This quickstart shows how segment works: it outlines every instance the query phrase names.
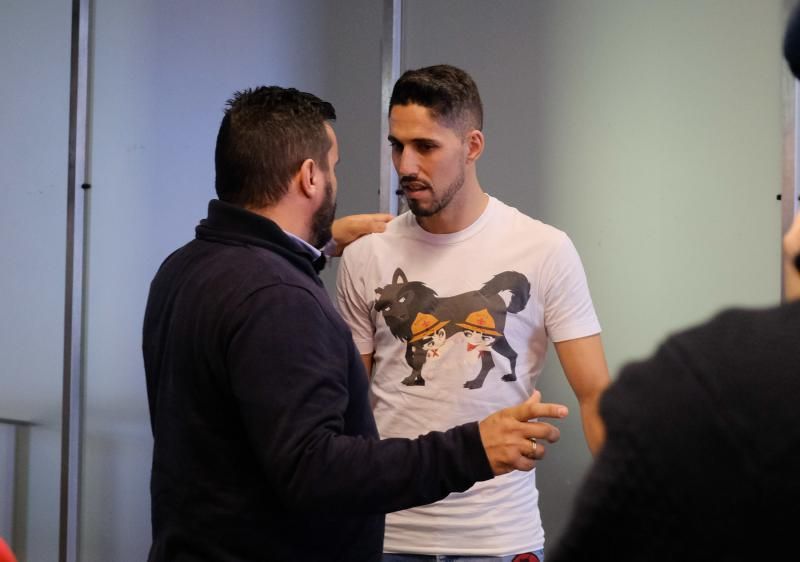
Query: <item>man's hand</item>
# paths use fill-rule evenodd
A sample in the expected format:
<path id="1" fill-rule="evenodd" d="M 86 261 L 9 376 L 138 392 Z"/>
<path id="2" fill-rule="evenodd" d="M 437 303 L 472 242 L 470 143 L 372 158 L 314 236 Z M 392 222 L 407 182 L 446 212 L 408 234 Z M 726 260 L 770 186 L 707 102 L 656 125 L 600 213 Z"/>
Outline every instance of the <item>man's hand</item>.
<path id="1" fill-rule="evenodd" d="M 566 406 L 557 404 L 541 403 L 541 394 L 536 390 L 529 399 L 518 405 L 495 412 L 479 423 L 481 439 L 493 472 L 496 476 L 516 470 L 528 471 L 534 468 L 537 460 L 543 458 L 545 451 L 544 442 L 554 443 L 560 436 L 559 429 L 549 423 L 529 420 L 543 417 L 560 419 L 567 416 L 568 410 Z M 531 438 L 535 439 L 535 445 Z"/>
<path id="2" fill-rule="evenodd" d="M 333 256 L 340 256 L 347 245 L 366 234 L 385 231 L 386 225 L 393 218 L 392 214 L 377 213 L 375 214 L 363 214 L 346 216 L 334 221 L 332 227 L 332 235 L 336 245 Z"/>

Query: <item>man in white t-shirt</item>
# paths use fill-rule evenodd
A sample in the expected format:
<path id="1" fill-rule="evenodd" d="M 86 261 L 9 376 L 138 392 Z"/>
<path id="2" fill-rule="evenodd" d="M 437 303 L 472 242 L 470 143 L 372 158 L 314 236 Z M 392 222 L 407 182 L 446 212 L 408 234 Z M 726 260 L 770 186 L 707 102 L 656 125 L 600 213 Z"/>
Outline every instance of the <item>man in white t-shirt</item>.
<path id="1" fill-rule="evenodd" d="M 515 404 L 533 392 L 544 362 L 548 339 L 553 341 L 564 371 L 580 405 L 584 431 L 590 449 L 595 453 L 603 440 L 603 428 L 597 413 L 597 399 L 609 381 L 598 324 L 579 256 L 565 233 L 526 216 L 483 192 L 477 178 L 476 163 L 483 150 L 482 107 L 476 84 L 463 70 L 441 64 L 404 73 L 395 86 L 390 102 L 390 144 L 400 186 L 410 210 L 389 223 L 386 232 L 367 236 L 349 246 L 339 268 L 338 303 L 372 379 L 371 390 L 373 408 L 381 438 L 410 437 L 483 416 L 503 406 Z M 512 474 L 477 484 L 465 492 L 452 494 L 436 503 L 387 515 L 383 560 L 425 560 L 424 556 L 447 556 L 459 560 L 541 560 L 545 540 L 539 515 L 534 472 Z"/>

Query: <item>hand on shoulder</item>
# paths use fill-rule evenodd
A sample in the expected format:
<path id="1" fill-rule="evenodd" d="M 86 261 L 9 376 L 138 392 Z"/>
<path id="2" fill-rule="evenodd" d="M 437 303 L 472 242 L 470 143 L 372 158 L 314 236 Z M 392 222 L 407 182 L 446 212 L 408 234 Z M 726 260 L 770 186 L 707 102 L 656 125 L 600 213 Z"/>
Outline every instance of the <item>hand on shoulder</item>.
<path id="1" fill-rule="evenodd" d="M 336 244 L 333 256 L 340 256 L 346 246 L 362 236 L 373 233 L 386 231 L 386 224 L 394 218 L 391 214 L 381 213 L 363 214 L 351 215 L 335 220 L 332 226 L 332 232 L 333 238 Z"/>

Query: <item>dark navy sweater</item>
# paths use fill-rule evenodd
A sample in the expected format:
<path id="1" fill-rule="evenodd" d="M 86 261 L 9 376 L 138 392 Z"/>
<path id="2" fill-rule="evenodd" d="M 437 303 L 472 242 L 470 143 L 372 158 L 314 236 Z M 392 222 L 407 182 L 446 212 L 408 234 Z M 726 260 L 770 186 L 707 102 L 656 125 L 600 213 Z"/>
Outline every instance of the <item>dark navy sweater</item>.
<path id="1" fill-rule="evenodd" d="M 670 337 L 650 360 L 629 364 L 603 396 L 600 409 L 607 429 L 607 439 L 579 493 L 571 520 L 557 546 L 548 555 L 548 562 L 588 562 L 607 558 L 623 562 L 771 560 L 798 560 L 797 531 L 800 514 L 800 301 L 765 310 L 728 310 L 705 324 Z"/>
<path id="2" fill-rule="evenodd" d="M 272 221 L 216 199 L 209 204 L 209 215 L 197 228 L 197 238 L 167 257 L 152 282 L 145 315 L 143 347 L 154 447 L 151 484 L 153 540 L 150 561 L 179 560 L 271 561 L 316 559 L 335 560 L 379 560 L 383 537 L 384 513 L 434 501 L 492 476 L 475 422 L 444 432 L 433 432 L 415 440 L 395 439 L 379 440 L 367 397 L 368 379 L 348 328 L 334 309 L 309 256 Z"/>

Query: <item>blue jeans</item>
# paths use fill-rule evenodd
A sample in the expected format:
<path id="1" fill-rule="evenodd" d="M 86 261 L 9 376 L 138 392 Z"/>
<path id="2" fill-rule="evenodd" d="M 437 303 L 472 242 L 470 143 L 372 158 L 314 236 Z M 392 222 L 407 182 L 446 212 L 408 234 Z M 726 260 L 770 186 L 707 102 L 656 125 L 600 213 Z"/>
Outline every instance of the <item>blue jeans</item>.
<path id="1" fill-rule="evenodd" d="M 497 557 L 488 556 L 432 555 L 402 554 L 389 553 L 383 553 L 382 562 L 538 562 L 544 562 L 544 548 L 530 553 Z"/>

